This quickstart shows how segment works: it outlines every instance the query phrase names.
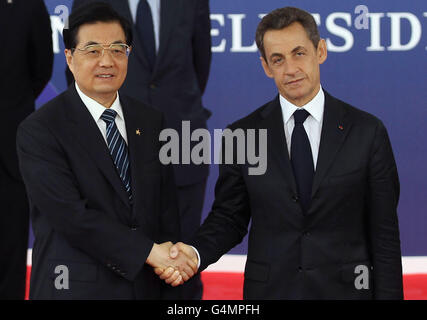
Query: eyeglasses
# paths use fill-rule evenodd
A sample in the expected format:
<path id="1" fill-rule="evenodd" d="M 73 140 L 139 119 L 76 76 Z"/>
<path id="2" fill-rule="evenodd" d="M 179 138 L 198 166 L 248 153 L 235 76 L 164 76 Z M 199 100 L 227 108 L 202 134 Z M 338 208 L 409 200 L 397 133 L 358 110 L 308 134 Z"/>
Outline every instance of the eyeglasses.
<path id="1" fill-rule="evenodd" d="M 111 55 L 114 59 L 123 59 L 128 57 L 130 53 L 130 48 L 127 44 L 119 43 L 113 43 L 109 45 L 104 45 L 98 44 L 88 45 L 83 48 L 73 48 L 72 51 L 73 53 L 76 49 L 89 59 L 97 59 L 103 56 L 105 50 L 109 51 Z"/>

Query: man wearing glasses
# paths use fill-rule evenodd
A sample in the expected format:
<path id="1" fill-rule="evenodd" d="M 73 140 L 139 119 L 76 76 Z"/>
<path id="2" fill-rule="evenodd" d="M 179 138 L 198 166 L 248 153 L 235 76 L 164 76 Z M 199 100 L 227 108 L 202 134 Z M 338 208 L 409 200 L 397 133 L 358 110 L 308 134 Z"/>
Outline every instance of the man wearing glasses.
<path id="1" fill-rule="evenodd" d="M 182 121 L 191 121 L 191 133 L 200 128 L 207 128 L 207 121 L 211 114 L 202 101 L 208 80 L 211 61 L 211 34 L 209 0 L 102 0 L 111 5 L 118 13 L 129 21 L 133 29 L 134 38 L 132 54 L 129 58 L 128 74 L 120 92 L 145 103 L 164 112 L 166 127 L 176 130 L 181 137 Z M 179 206 L 182 235 L 184 241 L 189 241 L 200 226 L 209 166 L 204 164 L 182 163 L 173 166 Z M 200 276 L 198 275 L 185 285 L 183 289 L 186 299 L 201 299 L 203 290 Z M 97 0 L 73 0 L 72 11 L 80 6 Z M 67 71 L 67 82 L 72 83 L 72 75 Z M 191 142 L 192 149 L 197 142 Z"/>
<path id="2" fill-rule="evenodd" d="M 127 22 L 108 5 L 95 2 L 74 11 L 69 19 L 69 28 L 63 31 L 67 63 L 76 81 L 63 93 L 48 103 L 23 122 L 18 130 L 17 144 L 20 167 L 29 196 L 32 222 L 35 236 L 30 293 L 31 299 L 147 299 L 180 298 L 180 291 L 176 288 L 169 288 L 154 274 L 153 267 L 166 268 L 173 274 L 169 282 L 174 286 L 181 284 L 192 276 L 197 263 L 182 255 L 176 263 L 169 259 L 169 248 L 180 236 L 179 217 L 171 168 L 161 165 L 158 158 L 160 146 L 158 138 L 164 122 L 162 114 L 139 102 L 117 93 L 125 80 L 133 33 Z"/>

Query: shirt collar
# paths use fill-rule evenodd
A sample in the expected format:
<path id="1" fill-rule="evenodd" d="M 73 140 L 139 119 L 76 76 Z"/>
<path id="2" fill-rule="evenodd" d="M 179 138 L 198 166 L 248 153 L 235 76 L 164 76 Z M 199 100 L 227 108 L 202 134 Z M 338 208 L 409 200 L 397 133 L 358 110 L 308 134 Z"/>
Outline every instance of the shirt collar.
<path id="1" fill-rule="evenodd" d="M 103 113 L 106 109 L 106 107 L 105 107 L 93 99 L 89 97 L 82 92 L 76 82 L 75 84 L 76 90 L 80 97 L 83 102 L 91 114 L 95 121 L 96 123 L 100 119 Z M 117 91 L 117 96 L 110 108 L 111 109 L 115 110 L 117 112 L 117 116 L 124 120 L 122 108 L 120 102 L 119 94 Z"/>
<path id="2" fill-rule="evenodd" d="M 289 120 L 295 111 L 302 108 L 309 112 L 310 114 L 316 121 L 321 122 L 323 118 L 324 106 L 325 97 L 321 85 L 319 91 L 317 94 L 312 100 L 305 105 L 301 107 L 296 106 L 287 100 L 286 100 L 281 94 L 279 98 L 283 116 L 284 121 L 285 125 Z"/>

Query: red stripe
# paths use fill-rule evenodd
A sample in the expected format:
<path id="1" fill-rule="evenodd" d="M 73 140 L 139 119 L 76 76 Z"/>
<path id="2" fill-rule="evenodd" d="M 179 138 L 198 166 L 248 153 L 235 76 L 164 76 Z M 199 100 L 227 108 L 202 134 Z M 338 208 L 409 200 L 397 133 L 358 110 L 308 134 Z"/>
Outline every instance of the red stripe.
<path id="1" fill-rule="evenodd" d="M 242 300 L 243 296 L 242 289 L 243 291 L 243 279 L 244 281 L 243 273 L 204 272 L 202 274 L 202 279 L 204 286 L 203 300 Z M 427 300 L 427 274 L 412 274 L 403 276 L 405 300 Z M 29 284 L 31 269 L 30 265 L 27 268 L 27 277 L 26 300 L 28 300 L 29 294 Z"/>

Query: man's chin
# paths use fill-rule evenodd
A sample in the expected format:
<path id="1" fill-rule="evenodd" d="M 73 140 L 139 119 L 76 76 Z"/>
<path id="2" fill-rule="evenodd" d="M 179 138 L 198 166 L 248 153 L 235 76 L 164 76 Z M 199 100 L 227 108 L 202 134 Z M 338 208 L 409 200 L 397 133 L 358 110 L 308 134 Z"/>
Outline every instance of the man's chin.
<path id="1" fill-rule="evenodd" d="M 103 85 L 96 85 L 94 89 L 96 90 L 93 90 L 99 94 L 111 94 L 116 93 L 119 89 L 120 88 L 119 86 Z"/>
<path id="2" fill-rule="evenodd" d="M 312 96 L 312 92 L 304 88 L 299 88 L 295 90 L 288 90 L 286 91 L 286 95 L 283 95 L 287 100 L 296 105 L 299 106 L 305 105 L 307 103 L 313 98 Z"/>

